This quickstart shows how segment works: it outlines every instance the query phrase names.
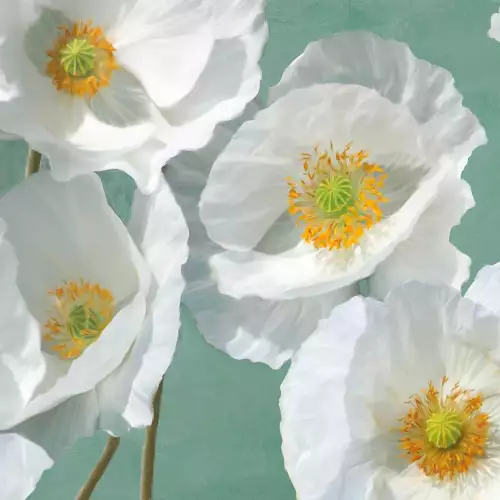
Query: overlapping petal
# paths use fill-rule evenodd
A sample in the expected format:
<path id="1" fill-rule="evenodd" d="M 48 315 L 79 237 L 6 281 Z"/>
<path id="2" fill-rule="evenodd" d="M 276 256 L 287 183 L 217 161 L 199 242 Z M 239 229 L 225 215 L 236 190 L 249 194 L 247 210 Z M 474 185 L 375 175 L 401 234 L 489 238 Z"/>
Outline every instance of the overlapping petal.
<path id="1" fill-rule="evenodd" d="M 475 203 L 469 185 L 463 180 L 450 175 L 443 180 L 439 195 L 429 206 L 415 226 L 409 238 L 400 244 L 388 258 L 378 266 L 369 282 L 371 296 L 383 299 L 397 284 L 418 279 L 432 284 L 447 283 L 458 289 L 468 280 L 471 259 L 455 247 L 450 240 L 450 233 L 452 228 L 460 223 L 462 217 Z M 429 234 L 432 234 L 432 245 L 429 245 Z M 436 267 L 435 262 L 441 262 L 440 266 Z"/>
<path id="2" fill-rule="evenodd" d="M 129 354 L 120 367 L 99 386 L 99 399 L 104 402 L 101 409 L 101 426 L 114 434 L 121 434 L 123 427 L 144 427 L 152 422 L 152 398 L 174 355 L 180 323 L 180 302 L 185 283 L 181 273 L 181 268 L 188 256 L 188 230 L 180 208 L 177 204 L 167 184 L 162 180 L 160 186 L 152 196 L 147 196 L 137 193 L 134 202 L 129 230 L 152 272 L 154 283 L 145 321 Z"/>
<path id="3" fill-rule="evenodd" d="M 2 486 L 0 493 L 1 500 L 25 500 L 34 490 L 39 479 L 44 471 L 52 466 L 53 462 L 43 449 L 19 434 L 11 433 L 0 434 L 0 478 Z"/>
<path id="4" fill-rule="evenodd" d="M 5 225 L 2 221 L 2 233 L 0 241 L 0 259 L 2 263 L 2 270 L 0 274 L 0 291 L 1 295 L 0 308 L 0 392 L 2 396 L 2 402 L 0 406 L 0 429 L 4 428 L 12 421 L 20 417 L 45 373 L 45 361 L 40 351 L 40 339 L 37 321 L 31 317 L 24 299 L 16 285 L 18 264 L 12 246 L 5 238 Z"/>
<path id="5" fill-rule="evenodd" d="M 179 101 L 193 88 L 209 59 L 216 36 L 213 29 L 211 3 L 204 0 L 175 0 L 167 2 L 151 2 L 147 0 L 137 0 L 127 15 L 111 33 L 111 37 L 117 50 L 117 58 L 122 65 L 140 79 L 147 93 L 158 107 L 169 107 Z"/>
<path id="6" fill-rule="evenodd" d="M 421 126 L 424 135 L 436 138 L 443 152 L 453 157 L 456 163 L 458 173 L 462 171 L 474 149 L 486 142 L 485 132 L 478 120 L 470 110 L 463 106 L 463 98 L 454 84 L 453 76 L 446 70 L 416 57 L 406 44 L 393 40 L 386 40 L 372 33 L 359 31 L 337 33 L 322 40 L 310 43 L 302 54 L 286 69 L 280 82 L 270 90 L 270 103 L 294 89 L 302 88 L 321 83 L 337 83 L 361 85 L 376 90 L 379 94 L 397 104 L 404 105 Z"/>
<path id="7" fill-rule="evenodd" d="M 227 0 L 213 3 L 217 37 L 211 55 L 203 72 L 191 92 L 171 108 L 162 108 L 162 113 L 169 125 L 162 135 L 168 143 L 169 156 L 173 157 L 180 150 L 195 150 L 207 145 L 218 123 L 233 119 L 242 113 L 246 106 L 257 94 L 260 86 L 261 74 L 259 63 L 268 34 L 267 25 L 263 16 L 263 1 L 249 2 L 245 0 Z M 223 71 L 224 78 L 220 79 Z"/>

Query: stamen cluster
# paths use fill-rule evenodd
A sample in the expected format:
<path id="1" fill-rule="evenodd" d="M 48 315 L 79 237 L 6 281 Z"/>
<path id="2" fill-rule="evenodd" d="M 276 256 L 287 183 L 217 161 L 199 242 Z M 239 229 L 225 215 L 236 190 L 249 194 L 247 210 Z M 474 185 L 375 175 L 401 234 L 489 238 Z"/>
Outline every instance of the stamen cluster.
<path id="1" fill-rule="evenodd" d="M 43 338 L 47 348 L 58 355 L 62 359 L 74 359 L 80 356 L 88 346 L 95 342 L 112 319 L 114 312 L 114 299 L 112 293 L 98 284 L 92 284 L 83 280 L 78 283 L 72 281 L 63 283 L 64 285 L 48 292 L 50 296 L 54 297 L 54 304 L 51 312 L 52 316 L 44 325 L 45 332 Z"/>
<path id="2" fill-rule="evenodd" d="M 342 152 L 335 152 L 332 142 L 329 149 L 322 152 L 315 146 L 313 155 L 305 152 L 302 156 L 304 177 L 298 182 L 288 178 L 289 192 L 289 212 L 298 216 L 296 224 L 305 226 L 301 237 L 308 243 L 312 243 L 318 249 L 325 248 L 329 250 L 351 247 L 358 244 L 363 234 L 382 219 L 383 215 L 380 204 L 389 201 L 381 192 L 388 175 L 380 165 L 367 162 L 369 154 L 363 150 L 356 153 L 350 153 L 351 144 L 347 145 Z"/>
<path id="3" fill-rule="evenodd" d="M 473 395 L 472 391 L 463 389 L 456 383 L 446 395 L 447 377 L 443 377 L 440 391 L 430 382 L 427 390 L 422 395 L 414 395 L 407 404 L 411 407 L 406 416 L 401 419 L 402 425 L 399 430 L 401 434 L 400 444 L 406 458 L 411 462 L 415 462 L 426 476 L 439 478 L 441 480 L 450 480 L 468 471 L 476 465 L 478 458 L 485 456 L 489 433 L 489 418 L 487 413 L 482 412 L 483 399 L 480 394 Z"/>

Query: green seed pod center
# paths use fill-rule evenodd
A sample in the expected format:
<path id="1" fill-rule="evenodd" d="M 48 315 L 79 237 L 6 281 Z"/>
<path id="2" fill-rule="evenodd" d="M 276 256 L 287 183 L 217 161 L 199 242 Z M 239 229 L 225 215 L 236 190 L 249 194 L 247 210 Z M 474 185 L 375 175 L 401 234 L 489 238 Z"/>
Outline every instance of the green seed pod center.
<path id="1" fill-rule="evenodd" d="M 315 192 L 316 204 L 323 212 L 327 214 L 339 212 L 352 204 L 354 195 L 354 191 L 351 179 L 349 177 L 342 175 L 335 175 L 321 182 Z"/>
<path id="2" fill-rule="evenodd" d="M 438 448 L 443 449 L 448 449 L 455 445 L 461 438 L 463 424 L 461 418 L 455 410 L 451 409 L 443 409 L 432 414 L 427 421 L 426 426 L 426 435 L 429 442 Z"/>
<path id="3" fill-rule="evenodd" d="M 105 325 L 105 321 L 101 314 L 92 309 L 80 304 L 73 306 L 68 316 L 67 327 L 69 334 L 75 339 L 79 339 L 91 342 L 98 338 Z"/>
<path id="4" fill-rule="evenodd" d="M 60 50 L 60 60 L 63 67 L 67 74 L 76 77 L 87 77 L 92 73 L 95 67 L 96 53 L 94 46 L 89 43 L 87 39 L 81 38 L 83 39 L 73 39 Z"/>

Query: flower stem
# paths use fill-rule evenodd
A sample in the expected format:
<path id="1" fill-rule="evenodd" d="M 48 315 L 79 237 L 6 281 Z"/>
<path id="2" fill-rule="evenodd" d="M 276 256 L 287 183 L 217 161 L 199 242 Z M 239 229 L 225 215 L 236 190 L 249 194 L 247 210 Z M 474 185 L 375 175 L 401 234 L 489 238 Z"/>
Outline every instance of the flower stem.
<path id="1" fill-rule="evenodd" d="M 120 442 L 120 438 L 109 436 L 106 446 L 102 455 L 91 474 L 86 484 L 82 487 L 75 500 L 86 500 L 90 499 L 92 494 L 98 483 L 103 476 L 107 468 L 119 446 Z"/>
<path id="2" fill-rule="evenodd" d="M 154 465 L 156 446 L 156 441 L 160 415 L 162 393 L 163 387 L 163 379 L 161 380 L 153 401 L 153 420 L 151 426 L 146 429 L 146 435 L 143 449 L 141 487 L 141 500 L 151 500 L 152 496 L 154 473 Z"/>
<path id="3" fill-rule="evenodd" d="M 41 154 L 37 151 L 30 148 L 28 154 L 27 162 L 26 167 L 25 174 L 26 178 L 40 170 Z"/>

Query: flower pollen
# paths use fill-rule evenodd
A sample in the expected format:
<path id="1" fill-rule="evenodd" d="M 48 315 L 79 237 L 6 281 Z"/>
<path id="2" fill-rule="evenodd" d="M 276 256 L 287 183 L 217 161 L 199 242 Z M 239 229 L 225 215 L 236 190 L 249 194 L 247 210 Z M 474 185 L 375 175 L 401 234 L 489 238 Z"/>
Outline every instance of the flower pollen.
<path id="1" fill-rule="evenodd" d="M 332 142 L 329 149 L 322 152 L 315 146 L 313 154 L 303 153 L 302 157 L 304 176 L 299 182 L 288 178 L 289 192 L 289 213 L 298 215 L 297 226 L 304 225 L 304 230 L 301 236 L 307 243 L 311 243 L 318 249 L 325 248 L 329 250 L 351 247 L 358 244 L 363 234 L 382 219 L 383 215 L 380 204 L 390 201 L 381 193 L 388 174 L 380 165 L 367 162 L 369 154 L 363 150 L 351 154 L 351 144 L 347 145 L 342 152 L 335 152 Z"/>
<path id="2" fill-rule="evenodd" d="M 45 323 L 43 339 L 46 349 L 55 353 L 60 359 L 69 360 L 77 358 L 84 352 L 86 348 L 98 340 L 102 332 L 112 319 L 115 307 L 112 293 L 98 284 L 92 284 L 83 280 L 78 283 L 72 281 L 66 282 L 62 286 L 48 292 L 54 299 L 50 319 Z"/>
<path id="3" fill-rule="evenodd" d="M 483 400 L 481 395 L 472 395 L 472 391 L 462 389 L 457 383 L 447 392 L 445 388 L 448 378 L 443 377 L 440 391 L 430 382 L 423 396 L 414 395 L 408 403 L 410 408 L 406 416 L 401 419 L 403 425 L 398 429 L 402 436 L 399 441 L 405 457 L 412 463 L 416 463 L 426 476 L 436 478 L 442 481 L 454 479 L 457 475 L 466 473 L 475 466 L 477 459 L 484 456 L 489 437 L 489 415 L 481 411 Z"/>
<path id="4" fill-rule="evenodd" d="M 102 28 L 92 26 L 92 22 L 85 23 L 81 22 L 74 23 L 71 27 L 65 26 L 59 27 L 60 35 L 55 41 L 53 47 L 47 53 L 50 58 L 45 71 L 51 78 L 56 89 L 76 96 L 89 98 L 95 95 L 103 87 L 109 85 L 113 71 L 119 68 L 114 55 L 115 48 L 104 36 Z"/>

